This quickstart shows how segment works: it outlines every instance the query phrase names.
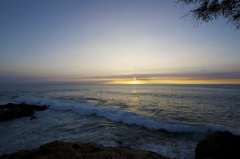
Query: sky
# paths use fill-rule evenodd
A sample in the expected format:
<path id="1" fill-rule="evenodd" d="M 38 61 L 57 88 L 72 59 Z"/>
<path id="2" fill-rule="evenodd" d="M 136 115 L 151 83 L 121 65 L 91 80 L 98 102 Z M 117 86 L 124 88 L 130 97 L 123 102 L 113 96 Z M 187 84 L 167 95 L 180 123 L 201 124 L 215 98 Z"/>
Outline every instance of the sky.
<path id="1" fill-rule="evenodd" d="M 240 84 L 240 31 L 235 30 L 230 24 L 226 24 L 227 20 L 223 18 L 199 25 L 190 16 L 181 18 L 193 7 L 174 3 L 176 0 L 20 0 L 0 0 L 0 84 L 17 83 L 68 83 L 91 84 Z"/>

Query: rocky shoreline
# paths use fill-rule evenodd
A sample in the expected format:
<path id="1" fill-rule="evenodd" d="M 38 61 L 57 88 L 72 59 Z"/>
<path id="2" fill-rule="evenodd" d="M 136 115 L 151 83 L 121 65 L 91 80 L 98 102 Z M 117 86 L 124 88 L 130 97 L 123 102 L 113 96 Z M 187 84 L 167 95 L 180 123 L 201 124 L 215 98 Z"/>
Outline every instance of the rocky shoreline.
<path id="1" fill-rule="evenodd" d="M 0 105 L 0 122 L 3 121 L 10 120 L 16 118 L 27 117 L 29 116 L 31 120 L 36 119 L 36 117 L 34 115 L 35 111 L 42 111 L 48 108 L 49 106 L 44 105 L 44 106 L 33 105 L 24 103 L 18 104 L 9 103 L 5 105 Z"/>
<path id="2" fill-rule="evenodd" d="M 74 143 L 58 141 L 54 141 L 43 145 L 41 146 L 37 149 L 30 150 L 20 151 L 19 152 L 7 155 L 1 155 L 0 159 L 172 159 L 150 151 L 138 150 L 133 149 L 129 147 L 125 147 L 121 146 L 117 147 L 103 147 L 99 145 L 91 143 L 82 143 L 80 142 Z"/>
<path id="3" fill-rule="evenodd" d="M 76 159 L 175 159 L 163 156 L 154 152 L 141 150 L 136 150 L 129 147 L 124 146 L 110 147 L 104 147 L 96 144 L 90 143 L 82 143 L 80 142 L 74 143 L 59 141 L 55 141 L 43 145 L 36 149 L 20 151 L 15 153 L 1 155 L 0 159 L 69 159 L 67 158 Z M 219 131 L 215 131 L 207 137 L 199 142 L 195 150 L 195 159 L 240 159 L 240 136 L 234 135 L 227 131 L 223 132 Z M 31 120 L 37 118 L 33 116 L 35 111 L 42 111 L 48 108 L 50 106 L 41 106 L 25 104 L 26 103 L 18 104 L 14 104 L 10 103 L 5 105 L 0 105 L 0 121 L 10 120 L 11 119 L 29 116 Z"/>
<path id="4" fill-rule="evenodd" d="M 2 155 L 0 159 L 175 159 L 163 156 L 154 152 L 142 150 L 136 150 L 129 147 L 124 146 L 110 147 L 104 147 L 96 144 L 90 143 L 85 143 L 79 142 L 75 143 L 59 141 L 54 141 L 41 146 L 37 149 L 20 151 L 15 153 Z M 240 136 L 234 135 L 227 131 L 223 132 L 219 131 L 215 131 L 207 137 L 199 142 L 195 150 L 196 154 L 195 159 L 240 159 Z"/>
<path id="5" fill-rule="evenodd" d="M 199 142 L 196 148 L 195 149 L 195 159 L 208 159 L 212 158 L 217 159 L 240 159 L 240 136 L 234 135 L 231 133 L 227 131 L 224 132 L 220 131 L 215 131 L 205 138 Z"/>

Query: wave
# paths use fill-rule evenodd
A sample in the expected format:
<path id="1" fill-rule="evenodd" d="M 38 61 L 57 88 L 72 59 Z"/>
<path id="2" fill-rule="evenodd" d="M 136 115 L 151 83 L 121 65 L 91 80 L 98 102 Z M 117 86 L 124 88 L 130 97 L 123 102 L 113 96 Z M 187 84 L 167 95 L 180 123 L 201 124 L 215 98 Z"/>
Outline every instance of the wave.
<path id="1" fill-rule="evenodd" d="M 220 131 L 228 131 L 236 135 L 240 135 L 240 129 L 232 129 L 228 127 L 222 125 L 212 124 L 194 125 L 190 125 L 178 123 L 170 123 L 161 119 L 157 120 L 141 114 L 126 111 L 121 109 L 113 108 L 100 108 L 95 106 L 91 103 L 82 103 L 81 100 L 60 99 L 48 98 L 31 98 L 22 96 L 15 99 L 15 102 L 20 103 L 24 102 L 28 104 L 46 105 L 50 105 L 49 109 L 58 110 L 63 110 L 63 111 L 67 110 L 72 111 L 81 115 L 94 115 L 105 118 L 114 122 L 121 122 L 125 123 L 129 125 L 137 125 L 145 127 L 151 130 L 165 130 L 169 132 L 198 132 L 202 133 L 206 132 L 219 130 Z"/>

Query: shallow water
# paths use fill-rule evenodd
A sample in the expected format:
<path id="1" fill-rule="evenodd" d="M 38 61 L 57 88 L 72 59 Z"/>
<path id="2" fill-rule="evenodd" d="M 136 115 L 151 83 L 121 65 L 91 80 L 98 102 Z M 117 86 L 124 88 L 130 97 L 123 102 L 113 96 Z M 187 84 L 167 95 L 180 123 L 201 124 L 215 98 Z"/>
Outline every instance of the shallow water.
<path id="1" fill-rule="evenodd" d="M 194 158 L 194 150 L 198 142 L 212 132 L 216 130 L 229 131 L 235 134 L 240 134 L 240 85 L 0 85 L 0 100 L 1 104 L 5 104 L 9 102 L 19 103 L 24 102 L 31 104 L 50 105 L 50 109 L 40 112 L 36 112 L 37 120 L 29 120 L 29 117 L 2 122 L 0 124 L 1 134 L 0 145 L 0 154 L 11 153 L 20 150 L 36 148 L 45 143 L 56 140 L 76 142 L 91 142 L 106 146 L 118 146 L 120 141 L 125 145 L 137 149 L 150 150 L 169 157 L 177 157 L 183 159 L 190 159 Z"/>

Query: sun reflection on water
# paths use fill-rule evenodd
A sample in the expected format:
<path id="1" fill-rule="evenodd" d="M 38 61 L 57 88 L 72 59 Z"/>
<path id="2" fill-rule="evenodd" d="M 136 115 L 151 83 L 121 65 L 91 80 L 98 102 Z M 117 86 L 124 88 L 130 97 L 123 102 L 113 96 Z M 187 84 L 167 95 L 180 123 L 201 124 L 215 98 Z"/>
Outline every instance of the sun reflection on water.
<path id="1" fill-rule="evenodd" d="M 136 86 L 135 84 L 133 87 L 133 89 L 132 93 L 137 93 Z"/>

